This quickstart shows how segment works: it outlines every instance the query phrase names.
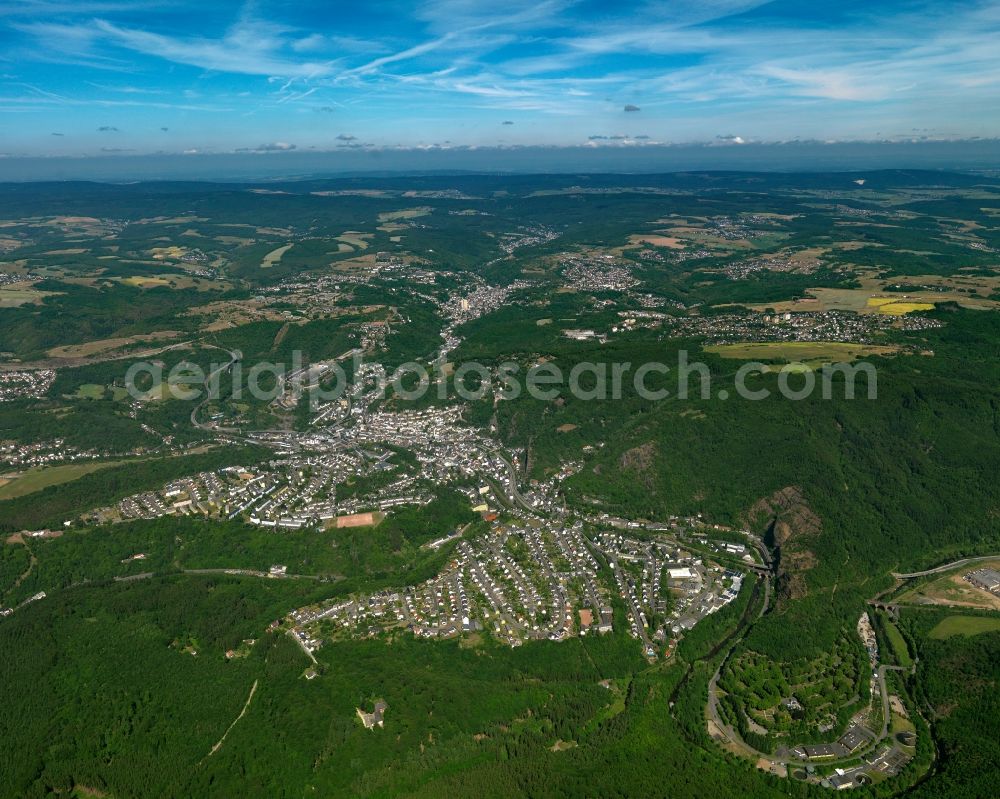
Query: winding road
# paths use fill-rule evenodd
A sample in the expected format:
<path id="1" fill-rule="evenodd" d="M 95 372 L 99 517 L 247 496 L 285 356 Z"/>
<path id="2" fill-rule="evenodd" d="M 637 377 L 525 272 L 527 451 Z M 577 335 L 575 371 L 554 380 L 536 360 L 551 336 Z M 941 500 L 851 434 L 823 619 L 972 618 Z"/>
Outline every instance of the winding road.
<path id="1" fill-rule="evenodd" d="M 230 351 L 213 345 L 204 345 L 208 348 L 221 350 L 227 352 L 230 356 L 230 361 L 218 367 L 207 375 L 203 384 L 204 397 L 192 410 L 190 420 L 192 425 L 200 430 L 212 431 L 235 432 L 231 429 L 220 428 L 204 423 L 199 422 L 197 416 L 200 411 L 212 398 L 212 391 L 213 381 L 224 372 L 232 367 L 243 356 L 238 349 Z"/>
<path id="2" fill-rule="evenodd" d="M 1000 555 L 994 554 L 960 559 L 937 567 L 921 571 L 909 573 L 900 573 L 892 572 L 891 574 L 894 578 L 903 580 L 916 578 L 946 572 L 961 566 L 998 559 Z"/>
<path id="3" fill-rule="evenodd" d="M 747 756 L 786 766 L 802 765 L 803 761 L 798 758 L 783 758 L 761 752 L 747 744 L 736 731 L 723 721 L 718 711 L 718 690 L 717 685 L 723 662 L 710 679 L 708 689 L 707 715 L 710 720 L 729 741 L 744 752 Z M 870 750 L 889 737 L 890 708 L 889 695 L 885 677 L 886 671 L 909 671 L 904 667 L 880 663 L 876 670 L 876 678 L 878 683 L 882 709 L 882 727 L 880 732 L 866 749 Z M 963 558 L 928 569 L 909 573 L 890 573 L 898 581 L 907 580 L 944 573 L 965 566 L 999 559 L 999 554 Z M 883 592 L 868 602 L 878 607 L 894 607 L 878 601 L 887 592 Z M 833 765 L 855 759 L 858 753 L 854 752 L 850 758 L 834 761 L 826 761 L 823 765 Z M 770 579 L 765 579 L 765 590 L 770 589 Z M 767 606 L 767 599 L 758 617 L 762 616 Z"/>

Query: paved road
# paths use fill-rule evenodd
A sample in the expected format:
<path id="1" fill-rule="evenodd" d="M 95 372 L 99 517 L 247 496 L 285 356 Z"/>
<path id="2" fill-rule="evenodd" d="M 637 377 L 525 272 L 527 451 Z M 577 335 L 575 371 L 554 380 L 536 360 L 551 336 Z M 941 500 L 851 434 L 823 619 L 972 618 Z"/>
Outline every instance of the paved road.
<path id="1" fill-rule="evenodd" d="M 707 710 L 710 719 L 733 744 L 741 748 L 749 755 L 773 764 L 788 766 L 803 766 L 808 762 L 795 757 L 780 757 L 762 752 L 747 744 L 737 732 L 723 721 L 718 711 L 718 702 L 717 683 L 721 673 L 722 663 L 709 681 Z M 880 664 L 876 673 L 881 698 L 883 723 L 881 732 L 865 751 L 870 751 L 889 735 L 890 708 L 885 677 L 886 670 L 905 671 L 903 667 Z M 768 607 L 770 597 L 770 580 L 765 579 L 765 596 L 764 605 L 758 619 Z M 855 752 L 849 757 L 834 761 L 828 761 L 823 764 L 828 765 L 847 762 L 856 758 L 859 753 Z"/>
<path id="2" fill-rule="evenodd" d="M 233 366 L 242 356 L 238 350 L 228 351 L 231 360 L 225 364 L 220 366 L 206 376 L 203 387 L 205 392 L 205 396 L 192 410 L 190 420 L 193 426 L 202 430 L 234 432 L 230 429 L 217 428 L 207 424 L 198 422 L 197 416 L 202 407 L 210 401 L 211 397 L 211 388 L 216 377 Z M 215 349 L 224 349 L 211 345 L 206 345 L 210 348 Z"/>
<path id="3" fill-rule="evenodd" d="M 910 579 L 945 572 L 964 565 L 993 560 L 1000 558 L 1000 554 L 988 555 L 961 559 L 934 568 L 912 573 L 901 573 L 891 572 L 892 576 L 898 579 Z"/>
<path id="4" fill-rule="evenodd" d="M 764 577 L 764 600 L 758 615 L 759 620 L 768 610 L 770 606 L 771 594 L 771 581 L 769 577 Z"/>
<path id="5" fill-rule="evenodd" d="M 511 462 L 504 456 L 496 452 L 497 457 L 507 466 L 509 472 L 511 487 L 510 485 L 511 496 L 522 508 L 531 513 L 536 514 L 537 512 L 525 499 L 521 494 L 517 485 L 517 473 L 515 468 Z"/>
<path id="6" fill-rule="evenodd" d="M 883 664 L 879 666 L 877 674 L 881 698 L 882 710 L 882 729 L 877 742 L 886 738 L 888 734 L 890 716 L 888 694 L 885 679 L 885 673 L 887 666 Z"/>
<path id="7" fill-rule="evenodd" d="M 331 581 L 336 581 L 343 578 L 336 575 L 285 574 L 279 575 L 272 575 L 268 572 L 243 568 L 203 568 L 199 569 L 180 569 L 183 574 L 204 575 L 222 574 L 233 576 L 246 576 L 273 579 L 311 580 L 324 582 Z"/>
<path id="8" fill-rule="evenodd" d="M 729 740 L 755 757 L 773 764 L 789 766 L 804 766 L 810 762 L 796 757 L 780 757 L 762 752 L 747 744 L 732 727 L 724 723 L 718 712 L 717 684 L 721 671 L 721 664 L 710 681 L 708 689 L 708 712 L 711 719 Z M 885 682 L 885 670 L 904 670 L 899 667 L 880 665 L 877 672 L 883 715 L 882 730 L 875 740 L 869 744 L 865 751 L 871 751 L 888 736 L 890 712 L 887 688 Z M 834 765 L 851 761 L 857 758 L 859 752 L 855 752 L 848 757 L 832 761 L 824 761 L 824 765 Z"/>
<path id="9" fill-rule="evenodd" d="M 885 739 L 888 735 L 888 729 L 890 717 L 890 712 L 887 688 L 885 682 L 885 672 L 888 670 L 905 672 L 908 669 L 898 666 L 880 664 L 877 674 L 881 693 L 883 716 L 883 725 L 882 730 L 877 742 Z"/>

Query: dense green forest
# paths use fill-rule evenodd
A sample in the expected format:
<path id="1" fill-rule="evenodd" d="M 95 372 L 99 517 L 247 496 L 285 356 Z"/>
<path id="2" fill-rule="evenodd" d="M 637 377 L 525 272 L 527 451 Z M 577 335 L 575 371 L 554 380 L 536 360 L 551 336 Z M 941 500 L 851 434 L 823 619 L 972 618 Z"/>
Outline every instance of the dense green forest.
<path id="1" fill-rule="evenodd" d="M 566 796 L 595 790 L 604 795 L 637 795 L 670 788 L 672 795 L 778 796 L 787 790 L 749 769 L 725 770 L 718 754 L 686 746 L 666 707 L 680 675 L 679 667 L 647 670 L 635 643 L 621 635 L 509 650 L 484 642 L 474 646 L 397 639 L 390 646 L 378 641 L 334 644 L 322 650 L 319 677 L 302 679 L 309 662 L 285 636 L 262 633 L 283 603 L 302 603 L 315 588 L 304 582 L 171 577 L 98 587 L 81 586 L 20 613 L 0 627 L 0 671 L 5 685 L 27 680 L 40 688 L 11 697 L 0 711 L 0 727 L 17 746 L 3 749 L 4 796 L 35 796 L 79 786 L 116 795 L 186 796 L 238 792 L 257 796 L 291 795 L 313 790 L 326 795 L 507 795 Z M 355 706 L 369 706 L 378 697 L 388 702 L 385 729 L 365 731 L 355 719 Z M 258 686 L 248 711 L 214 755 L 208 753 L 240 711 L 255 680 Z M 225 653 L 252 637 L 246 656 L 226 660 Z M 557 739 L 577 744 L 562 751 L 550 750 Z"/>
<path id="2" fill-rule="evenodd" d="M 918 658 L 917 675 L 911 682 L 921 703 L 921 711 L 931 720 L 936 749 L 936 760 L 931 775 L 913 790 L 912 795 L 921 799 L 943 796 L 988 797 L 996 793 L 996 765 L 1000 760 L 1000 642 L 1000 632 L 986 632 L 968 636 L 959 634 L 941 640 L 927 634 L 943 619 L 954 614 L 950 610 L 921 609 L 905 611 L 900 622 L 909 640 L 915 645 Z"/>

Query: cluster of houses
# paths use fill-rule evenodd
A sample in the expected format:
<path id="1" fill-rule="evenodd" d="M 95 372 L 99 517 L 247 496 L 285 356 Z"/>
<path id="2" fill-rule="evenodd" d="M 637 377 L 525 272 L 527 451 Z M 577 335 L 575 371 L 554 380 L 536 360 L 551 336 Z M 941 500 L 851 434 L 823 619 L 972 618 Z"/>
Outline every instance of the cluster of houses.
<path id="1" fill-rule="evenodd" d="M 37 275 L 31 274 L 21 274 L 4 272 L 0 272 L 0 286 L 6 286 L 19 284 L 31 280 L 35 280 L 39 279 Z M 5 242 L 14 243 L 15 248 L 21 244 L 15 240 L 5 239 Z M 6 245 L 0 245 L 0 253 L 6 249 Z"/>
<path id="2" fill-rule="evenodd" d="M 299 609 L 288 615 L 288 626 L 302 646 L 311 652 L 332 638 L 373 636 L 385 631 L 405 630 L 424 638 L 446 638 L 483 630 L 514 648 L 529 640 L 563 640 L 573 636 L 612 632 L 614 626 L 613 595 L 624 601 L 630 634 L 641 641 L 648 657 L 655 658 L 664 644 L 737 597 L 742 583 L 742 573 L 708 564 L 680 547 L 677 542 L 659 534 L 655 540 L 642 541 L 614 532 L 595 533 L 583 519 L 570 520 L 559 514 L 538 517 L 522 511 L 492 523 L 488 530 L 465 540 L 458 532 L 428 545 L 437 546 L 459 539 L 451 558 L 439 574 L 419 585 Z"/>
<path id="3" fill-rule="evenodd" d="M 725 275 L 733 280 L 744 279 L 754 274 L 765 270 L 775 272 L 807 272 L 814 271 L 820 264 L 819 260 L 815 258 L 797 259 L 788 255 L 777 254 L 739 260 L 725 265 L 722 270 Z"/>
<path id="4" fill-rule="evenodd" d="M 387 703 L 382 699 L 375 701 L 373 711 L 370 713 L 365 711 L 360 708 L 356 708 L 356 712 L 363 725 L 367 729 L 374 729 L 375 725 L 381 728 L 384 726 L 384 714 L 388 707 Z"/>
<path id="5" fill-rule="evenodd" d="M 575 605 L 584 603 L 599 620 L 596 629 L 602 633 L 613 629 L 606 587 L 597 579 L 598 564 L 582 534 L 582 523 L 567 527 L 555 524 L 545 527 L 496 522 L 486 532 L 469 541 L 459 541 L 448 564 L 438 575 L 419 585 L 298 610 L 289 615 L 290 626 L 301 643 L 311 651 L 327 637 L 369 635 L 388 629 L 404 629 L 424 638 L 446 638 L 487 628 L 497 639 L 516 647 L 526 640 L 560 640 L 575 634 L 586 634 L 592 623 L 572 611 Z"/>
<path id="6" fill-rule="evenodd" d="M 527 287 L 530 283 L 519 279 L 505 285 L 491 285 L 474 276 L 472 289 L 454 293 L 444 302 L 440 304 L 440 311 L 456 326 L 497 310 L 505 305 L 511 293 Z"/>
<path id="7" fill-rule="evenodd" d="M 579 291 L 626 291 L 639 284 L 639 280 L 634 277 L 628 263 L 607 254 L 590 256 L 576 255 L 564 257 L 562 275 L 569 286 Z"/>
<path id="8" fill-rule="evenodd" d="M 685 249 L 643 248 L 636 253 L 636 257 L 642 261 L 659 263 L 670 262 L 681 262 L 691 260 L 698 260 L 713 257 L 716 253 L 703 247 L 694 247 Z"/>
<path id="9" fill-rule="evenodd" d="M 301 431 L 272 431 L 250 435 L 250 439 L 286 455 L 259 466 L 232 466 L 172 481 L 160 489 L 127 497 L 118 503 L 117 512 L 99 511 L 99 517 L 131 519 L 194 514 L 233 519 L 238 517 L 261 526 L 285 529 L 328 526 L 342 515 L 373 511 L 386 511 L 399 506 L 425 504 L 433 498 L 427 484 L 460 483 L 477 510 L 489 511 L 489 484 L 481 492 L 467 486 L 470 477 L 510 490 L 511 482 L 510 468 L 491 442 L 474 429 L 461 423 L 459 409 L 453 406 L 401 412 L 369 411 L 358 405 L 359 414 L 350 414 L 344 424 Z M 413 463 L 399 461 L 401 449 L 413 456 Z M 354 490 L 352 482 L 367 480 L 368 484 Z"/>
<path id="10" fill-rule="evenodd" d="M 39 369 L 37 370 L 22 370 L 0 371 L 0 402 L 21 399 L 37 399 L 45 396 L 57 376 L 55 370 L 49 369 Z"/>
<path id="11" fill-rule="evenodd" d="M 908 331 L 940 326 L 940 321 L 917 316 L 894 317 L 882 314 L 860 314 L 844 311 L 831 310 L 802 312 L 721 314 L 708 316 L 673 316 L 665 318 L 664 322 L 673 337 L 704 337 L 712 343 L 801 341 L 834 341 L 860 343 L 869 343 L 891 328 L 902 327 Z"/>
<path id="12" fill-rule="evenodd" d="M 93 450 L 82 450 L 66 443 L 61 437 L 32 443 L 25 443 L 9 440 L 0 440 L 0 465 L 5 466 L 23 468 L 99 458 L 101 454 Z"/>
<path id="13" fill-rule="evenodd" d="M 425 504 L 433 497 L 425 490 L 415 486 L 416 476 L 404 473 L 390 482 L 379 485 L 377 491 L 337 500 L 337 487 L 373 471 L 396 469 L 388 460 L 395 455 L 391 450 L 370 449 L 321 453 L 301 453 L 257 467 L 232 466 L 170 482 L 158 491 L 129 496 L 118 503 L 117 511 L 121 519 L 152 518 L 168 515 L 202 515 L 219 518 L 240 518 L 254 525 L 288 530 L 309 527 L 331 526 L 340 517 L 368 510 L 384 510 L 405 504 Z"/>
<path id="14" fill-rule="evenodd" d="M 461 342 L 461 338 L 456 332 L 458 327 L 479 317 L 497 310 L 506 305 L 511 294 L 529 285 L 527 281 L 518 279 L 509 284 L 501 286 L 490 285 L 477 276 L 472 276 L 471 285 L 450 294 L 445 301 L 437 301 L 430 297 L 426 298 L 437 304 L 440 312 L 447 321 L 441 332 L 444 342 L 437 355 L 438 362 L 442 364 L 446 362 L 448 353 L 456 349 Z"/>
<path id="15" fill-rule="evenodd" d="M 517 232 L 501 234 L 499 238 L 499 248 L 508 255 L 521 248 L 543 244 L 558 238 L 559 233 L 549 228 L 539 225 L 521 226 Z"/>
<path id="16" fill-rule="evenodd" d="M 742 587 L 742 572 L 707 563 L 674 540 L 661 537 L 651 540 L 635 539 L 616 532 L 603 532 L 596 537 L 595 543 L 606 558 L 614 577 L 619 596 L 624 601 L 631 635 L 642 640 L 648 656 L 653 657 L 658 645 L 691 629 L 703 618 L 717 611 L 735 599 Z"/>
<path id="17" fill-rule="evenodd" d="M 735 241 L 740 240 L 749 240 L 764 235 L 768 231 L 758 229 L 750 226 L 757 226 L 774 230 L 775 219 L 757 214 L 744 214 L 736 217 L 728 216 L 719 216 L 711 217 L 708 221 L 708 226 L 713 234 L 723 239 Z"/>

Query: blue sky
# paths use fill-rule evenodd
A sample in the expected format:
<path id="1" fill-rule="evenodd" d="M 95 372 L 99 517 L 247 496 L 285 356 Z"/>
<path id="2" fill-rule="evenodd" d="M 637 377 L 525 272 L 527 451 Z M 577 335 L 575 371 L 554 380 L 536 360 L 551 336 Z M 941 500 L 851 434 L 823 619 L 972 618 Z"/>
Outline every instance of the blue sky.
<path id="1" fill-rule="evenodd" d="M 235 3 L 92 0 L 0 0 L 0 155 L 19 156 L 261 152 L 534 145 L 618 147 L 697 142 L 733 146 L 751 142 L 993 137 L 1000 133 L 1000 2 L 758 2 L 754 0 L 688 0 L 632 3 L 583 0 L 429 0 L 414 2 Z"/>

